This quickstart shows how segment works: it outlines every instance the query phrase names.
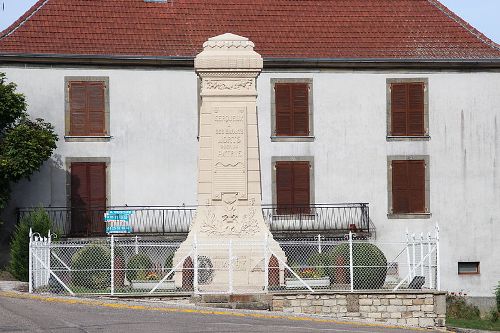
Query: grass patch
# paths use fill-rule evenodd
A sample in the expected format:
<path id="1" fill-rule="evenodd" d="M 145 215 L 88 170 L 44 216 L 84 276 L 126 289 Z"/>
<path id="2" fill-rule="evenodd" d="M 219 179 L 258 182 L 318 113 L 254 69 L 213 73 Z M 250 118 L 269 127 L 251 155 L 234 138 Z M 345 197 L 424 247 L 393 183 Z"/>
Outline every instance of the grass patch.
<path id="1" fill-rule="evenodd" d="M 462 328 L 476 329 L 485 330 L 496 331 L 500 331 L 500 321 L 493 322 L 487 319 L 461 319 L 447 318 L 446 321 L 447 326 L 457 327 Z"/>

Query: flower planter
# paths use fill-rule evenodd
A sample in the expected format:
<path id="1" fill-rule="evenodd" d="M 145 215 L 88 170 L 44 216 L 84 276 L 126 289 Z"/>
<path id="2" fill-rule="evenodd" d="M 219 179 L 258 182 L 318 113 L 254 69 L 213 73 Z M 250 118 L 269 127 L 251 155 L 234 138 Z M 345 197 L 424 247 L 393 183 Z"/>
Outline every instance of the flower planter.
<path id="1" fill-rule="evenodd" d="M 325 288 L 330 286 L 330 277 L 326 276 L 327 277 L 315 278 L 302 278 L 302 279 L 306 284 L 312 288 Z M 304 284 L 298 279 L 296 278 L 286 278 L 285 281 L 285 285 L 287 289 L 290 289 L 305 288 Z"/>
<path id="2" fill-rule="evenodd" d="M 131 285 L 133 289 L 142 289 L 151 290 L 161 281 L 159 280 L 131 280 Z M 166 280 L 160 284 L 156 290 L 172 290 L 176 289 L 175 287 L 175 283 L 173 279 L 169 280 Z"/>

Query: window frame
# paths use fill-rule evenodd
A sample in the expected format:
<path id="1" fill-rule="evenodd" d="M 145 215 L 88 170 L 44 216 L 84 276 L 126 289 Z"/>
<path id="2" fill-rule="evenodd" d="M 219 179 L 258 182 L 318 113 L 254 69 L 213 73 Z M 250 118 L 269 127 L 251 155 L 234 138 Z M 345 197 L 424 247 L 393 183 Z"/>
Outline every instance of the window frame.
<path id="1" fill-rule="evenodd" d="M 478 261 L 459 261 L 457 264 L 457 271 L 458 275 L 480 275 L 480 262 Z M 475 265 L 477 268 L 478 269 L 474 272 L 460 272 L 460 264 L 475 264 Z"/>
<path id="2" fill-rule="evenodd" d="M 314 141 L 314 130 L 313 122 L 314 124 L 313 113 L 313 78 L 272 78 L 271 81 L 271 142 L 309 142 Z M 276 105 L 275 84 L 292 84 L 294 83 L 308 84 L 308 117 L 309 135 L 305 136 L 290 136 L 276 135 Z"/>
<path id="3" fill-rule="evenodd" d="M 430 140 L 429 121 L 429 82 L 428 78 L 386 78 L 386 102 L 387 108 L 386 112 L 387 122 L 386 120 L 387 125 L 386 136 L 387 141 L 426 141 Z M 400 83 L 416 83 L 424 85 L 424 108 L 423 112 L 424 120 L 424 134 L 419 136 L 408 136 L 392 135 L 392 92 L 391 90 L 392 84 L 396 84 Z"/>
<path id="4" fill-rule="evenodd" d="M 110 110 L 109 87 L 109 77 L 105 76 L 66 76 L 64 79 L 65 89 L 64 87 L 65 95 L 65 134 L 64 138 L 66 142 L 108 142 L 112 137 L 110 134 Z M 104 83 L 104 135 L 71 135 L 70 131 L 71 129 L 71 117 L 70 94 L 70 82 L 100 82 Z"/>
<path id="5" fill-rule="evenodd" d="M 315 201 L 314 194 L 315 193 L 314 186 L 315 186 L 314 179 L 314 156 L 273 156 L 271 159 L 271 170 L 272 180 L 271 184 L 272 188 L 272 202 L 274 207 L 277 207 L 277 190 L 276 167 L 276 162 L 309 162 L 310 169 L 309 172 L 309 197 L 310 205 L 313 205 Z"/>
<path id="6" fill-rule="evenodd" d="M 430 201 L 430 160 L 429 155 L 395 155 L 387 157 L 387 182 L 388 204 L 388 212 L 387 217 L 390 219 L 427 219 L 432 216 L 431 212 Z M 393 197 L 392 188 L 393 182 L 392 175 L 392 163 L 395 159 L 396 161 L 400 160 L 404 161 L 411 160 L 423 160 L 425 167 L 425 188 L 424 192 L 425 198 L 425 212 L 421 213 L 393 213 Z"/>

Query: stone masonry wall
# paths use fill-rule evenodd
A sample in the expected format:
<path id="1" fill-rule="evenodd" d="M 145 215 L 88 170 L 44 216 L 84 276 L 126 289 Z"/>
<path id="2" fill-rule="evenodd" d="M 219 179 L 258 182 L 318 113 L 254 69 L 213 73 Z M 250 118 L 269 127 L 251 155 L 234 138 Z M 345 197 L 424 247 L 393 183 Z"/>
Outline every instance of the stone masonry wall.
<path id="1" fill-rule="evenodd" d="M 429 328 L 441 327 L 445 326 L 446 302 L 444 293 L 421 292 L 411 293 L 366 293 L 359 292 L 353 293 L 281 294 L 273 294 L 272 310 L 294 313 L 315 314 L 323 315 L 335 318 L 360 321 L 378 322 L 395 325 Z"/>

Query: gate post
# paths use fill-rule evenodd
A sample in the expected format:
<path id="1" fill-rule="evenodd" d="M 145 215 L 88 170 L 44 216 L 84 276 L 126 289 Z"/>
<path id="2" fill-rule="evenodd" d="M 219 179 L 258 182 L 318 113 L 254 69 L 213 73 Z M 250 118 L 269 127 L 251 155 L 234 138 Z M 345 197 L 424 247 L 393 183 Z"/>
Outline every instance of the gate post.
<path id="1" fill-rule="evenodd" d="M 437 223 L 436 226 L 436 286 L 438 291 L 442 290 L 441 289 L 441 285 L 440 268 L 440 250 L 439 241 L 440 243 L 439 234 L 439 227 Z"/>
<path id="2" fill-rule="evenodd" d="M 33 293 L 33 280 L 32 273 L 33 275 L 32 268 L 33 261 L 32 256 L 32 236 L 33 238 L 32 228 L 30 228 L 29 235 L 29 280 L 29 293 Z"/>

